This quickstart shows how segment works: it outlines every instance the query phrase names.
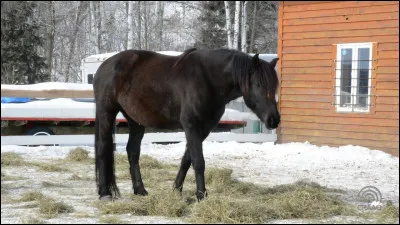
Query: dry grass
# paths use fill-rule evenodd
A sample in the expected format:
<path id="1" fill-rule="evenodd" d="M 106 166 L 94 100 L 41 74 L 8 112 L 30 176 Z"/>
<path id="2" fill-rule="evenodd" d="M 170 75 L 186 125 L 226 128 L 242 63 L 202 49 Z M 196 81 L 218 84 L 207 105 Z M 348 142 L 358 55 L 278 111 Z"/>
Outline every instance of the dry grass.
<path id="1" fill-rule="evenodd" d="M 37 191 L 32 191 L 34 192 L 30 192 L 24 193 L 20 200 L 21 201 L 25 202 L 30 201 L 37 201 L 45 197 L 44 196 L 42 193 L 41 193 Z"/>
<path id="2" fill-rule="evenodd" d="M 99 223 L 104 224 L 122 224 L 124 223 L 121 219 L 116 216 L 104 216 L 99 219 Z"/>
<path id="3" fill-rule="evenodd" d="M 5 189 L 4 185 L 2 183 L 1 188 L 1 194 L 4 198 L 4 195 L 6 195 L 10 192 L 9 191 Z"/>
<path id="4" fill-rule="evenodd" d="M 66 204 L 62 202 L 58 202 L 52 198 L 48 197 L 37 191 L 32 191 L 34 192 L 28 192 L 24 194 L 23 195 L 20 200 L 21 201 L 25 202 L 36 201 L 37 203 L 38 204 L 28 205 L 29 208 L 33 208 L 37 207 L 39 208 L 39 212 L 43 214 L 46 218 L 52 218 L 56 216 L 61 213 L 68 213 L 73 212 L 73 207 Z M 23 223 L 35 223 L 36 219 L 34 218 L 28 218 L 23 221 Z M 39 220 L 37 220 L 41 222 L 43 221 Z"/>
<path id="5" fill-rule="evenodd" d="M 203 201 L 193 207 L 193 216 L 190 221 L 197 223 L 262 223 L 272 219 L 309 219 L 313 218 L 320 219 L 338 215 L 349 214 L 353 213 L 352 209 L 339 200 L 327 194 L 326 190 L 322 187 L 301 183 L 297 183 L 289 185 L 281 185 L 271 188 L 263 188 L 250 184 L 234 181 L 226 187 L 223 192 L 211 196 L 205 201 Z"/>
<path id="6" fill-rule="evenodd" d="M 175 178 L 177 172 L 179 167 L 177 165 L 169 164 L 162 163 L 151 157 L 146 155 L 141 155 L 139 162 L 143 181 L 146 185 L 146 187 L 153 188 L 158 187 L 160 183 L 163 183 L 165 181 L 170 181 Z M 131 180 L 130 167 L 127 155 L 120 154 L 116 154 L 115 159 L 115 169 L 117 179 Z"/>
<path id="7" fill-rule="evenodd" d="M 1 173 L 1 181 L 13 181 L 22 180 L 26 180 L 27 178 L 19 176 L 13 176 L 7 175 L 3 173 Z"/>
<path id="8" fill-rule="evenodd" d="M 80 147 L 77 147 L 69 152 L 68 156 L 66 158 L 67 161 L 80 162 L 86 162 L 90 163 L 94 161 L 94 159 L 89 157 L 89 152 L 86 150 Z"/>
<path id="9" fill-rule="evenodd" d="M 69 179 L 69 180 L 76 181 L 94 181 L 95 179 L 95 178 L 90 176 L 91 174 L 80 176 L 76 174 L 73 174 Z"/>
<path id="10" fill-rule="evenodd" d="M 120 214 L 129 213 L 141 216 L 149 215 L 154 216 L 183 217 L 194 223 L 263 223 L 273 219 L 313 218 L 320 219 L 338 215 L 351 215 L 355 213 L 354 209 L 338 199 L 333 195 L 344 192 L 336 189 L 328 189 L 315 183 L 299 182 L 288 185 L 280 185 L 267 188 L 231 179 L 232 169 L 207 168 L 205 176 L 209 197 L 199 203 L 195 197 L 195 183 L 193 174 L 188 173 L 182 194 L 171 189 L 179 166 L 161 163 L 148 156 L 141 156 L 141 167 L 143 180 L 146 188 L 151 189 L 148 196 L 136 196 L 132 194 L 129 200 L 119 200 L 109 203 L 96 201 L 95 205 L 102 214 Z M 122 172 L 121 169 L 126 169 L 128 173 L 129 164 L 126 155 L 116 155 L 116 170 Z"/>
<path id="11" fill-rule="evenodd" d="M 98 201 L 94 202 L 94 206 L 98 208 L 101 212 L 103 214 L 120 214 L 131 213 L 135 215 L 141 216 L 145 216 L 149 214 L 148 213 L 145 209 L 142 209 L 140 202 L 130 201 L 125 201 L 123 200 L 107 203 L 96 200 Z"/>
<path id="12" fill-rule="evenodd" d="M 67 187 L 66 185 L 53 183 L 45 181 L 44 181 L 41 183 L 43 187 L 49 188 L 54 187 L 63 188 Z"/>
<path id="13" fill-rule="evenodd" d="M 22 219 L 22 224 L 46 224 L 46 222 L 42 219 L 34 217 L 30 217 L 32 216 Z"/>
<path id="14" fill-rule="evenodd" d="M 50 163 L 46 163 L 34 162 L 33 165 L 39 167 L 39 168 L 41 171 L 50 172 L 67 172 L 69 171 L 64 165 L 63 167 L 58 164 Z"/>
<path id="15" fill-rule="evenodd" d="M 83 179 L 79 176 L 75 174 L 73 174 L 70 178 L 70 180 L 78 181 Z"/>
<path id="16" fill-rule="evenodd" d="M 22 166 L 27 165 L 27 163 L 20 154 L 19 154 L 12 152 L 4 152 L 6 153 L 1 153 L 1 165 L 4 166 Z"/>
<path id="17" fill-rule="evenodd" d="M 38 203 L 39 207 L 39 212 L 45 215 L 46 217 L 51 218 L 55 217 L 56 216 L 61 213 L 69 213 L 73 212 L 73 207 L 66 204 L 62 202 L 58 202 L 55 200 L 51 198 L 47 197 L 42 197 L 44 198 L 39 199 Z"/>
<path id="18" fill-rule="evenodd" d="M 377 222 L 386 224 L 389 223 L 394 223 L 399 220 L 399 207 L 394 206 L 390 201 L 388 201 L 386 206 L 380 211 L 376 217 L 377 217 Z"/>

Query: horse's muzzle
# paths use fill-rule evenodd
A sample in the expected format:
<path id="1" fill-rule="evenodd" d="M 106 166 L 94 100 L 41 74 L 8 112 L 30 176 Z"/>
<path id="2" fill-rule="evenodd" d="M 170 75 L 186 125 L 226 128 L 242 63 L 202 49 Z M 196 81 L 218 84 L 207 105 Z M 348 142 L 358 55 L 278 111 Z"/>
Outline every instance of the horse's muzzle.
<path id="1" fill-rule="evenodd" d="M 268 117 L 268 118 L 265 125 L 266 125 L 266 128 L 270 130 L 277 128 L 280 122 L 280 116 L 272 116 Z"/>

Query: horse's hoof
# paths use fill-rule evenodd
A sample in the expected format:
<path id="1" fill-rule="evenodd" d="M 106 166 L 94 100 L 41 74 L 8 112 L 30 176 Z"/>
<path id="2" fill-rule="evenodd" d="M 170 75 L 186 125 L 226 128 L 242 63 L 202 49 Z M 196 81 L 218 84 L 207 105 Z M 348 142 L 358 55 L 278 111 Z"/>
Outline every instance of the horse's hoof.
<path id="1" fill-rule="evenodd" d="M 105 202 L 109 202 L 113 201 L 113 199 L 111 195 L 107 195 L 100 197 L 100 200 Z"/>
<path id="2" fill-rule="evenodd" d="M 175 184 L 173 187 L 173 191 L 180 191 L 178 192 L 182 193 L 183 187 L 184 186 L 176 187 Z"/>
<path id="3" fill-rule="evenodd" d="M 144 186 L 143 188 L 139 188 L 136 192 L 134 189 L 134 193 L 135 195 L 146 196 L 148 195 L 148 193 L 145 189 Z"/>
<path id="4" fill-rule="evenodd" d="M 207 191 L 201 192 L 202 191 L 198 191 L 197 190 L 196 195 L 198 202 L 199 202 L 205 199 L 206 196 L 207 198 Z"/>

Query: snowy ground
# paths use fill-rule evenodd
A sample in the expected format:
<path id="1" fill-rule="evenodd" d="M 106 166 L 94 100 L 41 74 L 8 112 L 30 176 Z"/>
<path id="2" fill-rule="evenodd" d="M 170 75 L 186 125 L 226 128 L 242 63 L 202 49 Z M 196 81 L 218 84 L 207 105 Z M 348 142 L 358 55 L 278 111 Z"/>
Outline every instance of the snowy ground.
<path id="1" fill-rule="evenodd" d="M 209 142 L 203 142 L 203 149 L 206 163 L 206 167 L 211 166 L 233 168 L 233 176 L 240 180 L 268 186 L 293 183 L 299 180 L 307 180 L 315 182 L 323 186 L 348 190 L 349 198 L 355 197 L 364 186 L 373 186 L 379 189 L 382 195 L 383 201 L 392 200 L 397 206 L 399 202 L 399 158 L 380 151 L 357 146 L 345 146 L 337 148 L 324 146 L 320 147 L 306 143 L 292 143 L 275 145 L 271 143 L 258 144 L 230 142 L 223 143 Z M 26 159 L 35 160 L 43 160 L 49 162 L 53 159 L 64 158 L 73 147 L 37 147 L 1 146 L 1 152 L 12 152 L 21 153 Z M 165 162 L 179 163 L 185 148 L 185 142 L 167 145 L 147 144 L 142 144 L 142 154 L 149 155 Z M 1 215 L 1 223 L 18 223 L 20 218 L 15 212 L 17 206 L 2 204 Z M 149 217 L 135 220 L 131 217 L 136 223 L 180 222 L 167 219 Z M 96 219 L 74 221 L 69 218 L 59 218 L 48 221 L 53 223 L 72 222 L 96 223 Z M 91 194 L 88 198 L 95 197 L 94 184 L 88 183 L 87 192 Z M 118 146 L 117 151 L 125 154 L 125 146 Z M 85 147 L 93 157 L 94 147 Z"/>

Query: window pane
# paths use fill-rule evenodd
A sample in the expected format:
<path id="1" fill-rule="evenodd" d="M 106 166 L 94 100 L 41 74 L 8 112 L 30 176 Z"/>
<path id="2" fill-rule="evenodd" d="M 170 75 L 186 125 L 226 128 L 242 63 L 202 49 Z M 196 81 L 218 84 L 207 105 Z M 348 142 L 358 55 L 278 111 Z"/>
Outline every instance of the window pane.
<path id="1" fill-rule="evenodd" d="M 352 62 L 352 49 L 350 48 L 345 48 L 341 50 L 341 69 L 340 92 L 340 106 L 342 107 L 346 106 L 350 107 L 351 105 L 351 82 Z"/>
<path id="2" fill-rule="evenodd" d="M 356 103 L 359 107 L 363 108 L 367 108 L 368 91 L 369 87 L 368 88 L 369 78 L 369 63 L 370 53 L 369 48 L 359 48 L 358 51 L 358 79 L 357 81 L 358 83 Z"/>
<path id="3" fill-rule="evenodd" d="M 88 74 L 88 84 L 93 84 L 93 74 Z"/>

